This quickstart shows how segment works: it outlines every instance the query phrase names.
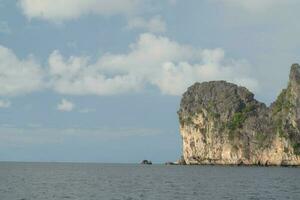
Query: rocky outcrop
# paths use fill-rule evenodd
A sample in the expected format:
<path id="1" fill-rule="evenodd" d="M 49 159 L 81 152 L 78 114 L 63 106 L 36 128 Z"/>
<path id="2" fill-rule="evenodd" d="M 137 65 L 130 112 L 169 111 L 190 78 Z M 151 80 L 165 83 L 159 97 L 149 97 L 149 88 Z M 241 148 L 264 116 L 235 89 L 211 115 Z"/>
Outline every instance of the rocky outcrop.
<path id="1" fill-rule="evenodd" d="M 152 161 L 148 160 L 144 160 L 140 163 L 143 165 L 152 165 Z"/>
<path id="2" fill-rule="evenodd" d="M 254 99 L 254 95 L 248 89 L 223 81 L 217 81 L 200 83 L 196 83 L 185 92 L 181 101 L 180 109 L 178 112 L 180 124 L 180 130 L 183 142 L 183 157 L 186 164 L 199 164 L 266 165 L 300 165 L 300 65 L 294 64 L 291 68 L 290 79 L 287 88 L 283 90 L 274 103 L 269 107 L 262 103 Z"/>

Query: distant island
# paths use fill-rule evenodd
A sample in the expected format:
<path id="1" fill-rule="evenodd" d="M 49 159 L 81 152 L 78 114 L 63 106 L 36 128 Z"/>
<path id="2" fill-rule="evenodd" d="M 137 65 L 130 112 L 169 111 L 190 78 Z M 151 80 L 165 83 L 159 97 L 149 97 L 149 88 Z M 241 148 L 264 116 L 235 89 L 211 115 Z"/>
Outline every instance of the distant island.
<path id="1" fill-rule="evenodd" d="M 181 101 L 180 108 L 178 112 L 180 124 L 180 130 L 183 142 L 183 160 L 187 165 L 202 164 L 236 165 L 289 166 L 295 166 L 300 165 L 300 66 L 297 64 L 293 64 L 291 70 L 287 88 L 282 90 L 276 101 L 268 107 L 264 104 L 254 99 L 254 94 L 247 89 L 224 81 L 216 81 L 200 83 L 196 83 L 185 92 Z"/>

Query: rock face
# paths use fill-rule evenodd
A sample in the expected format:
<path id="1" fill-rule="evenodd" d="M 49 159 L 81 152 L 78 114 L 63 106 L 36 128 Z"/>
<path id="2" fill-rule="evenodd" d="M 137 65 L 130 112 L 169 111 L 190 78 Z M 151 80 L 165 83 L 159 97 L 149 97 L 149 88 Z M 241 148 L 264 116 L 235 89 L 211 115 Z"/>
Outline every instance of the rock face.
<path id="1" fill-rule="evenodd" d="M 152 161 L 147 160 L 143 160 L 141 163 L 141 164 L 146 165 L 152 165 Z"/>
<path id="2" fill-rule="evenodd" d="M 254 95 L 248 89 L 223 81 L 217 81 L 200 83 L 196 83 L 185 92 L 181 101 L 180 109 L 178 112 L 180 124 L 180 130 L 183 141 L 183 157 L 186 164 L 205 164 L 260 165 L 300 165 L 300 67 L 297 63 L 291 66 L 290 78 L 287 89 L 282 90 L 276 101 L 269 107 L 262 103 L 254 99 Z"/>

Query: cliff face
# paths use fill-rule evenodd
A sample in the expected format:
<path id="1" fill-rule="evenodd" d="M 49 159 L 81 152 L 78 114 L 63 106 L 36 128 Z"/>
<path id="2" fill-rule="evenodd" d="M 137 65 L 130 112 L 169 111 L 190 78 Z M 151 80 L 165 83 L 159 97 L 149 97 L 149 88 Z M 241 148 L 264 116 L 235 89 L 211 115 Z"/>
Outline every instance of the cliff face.
<path id="1" fill-rule="evenodd" d="M 180 130 L 183 141 L 183 156 L 186 164 L 232 164 L 237 165 L 241 164 L 248 165 L 300 165 L 300 65 L 294 64 L 291 69 L 290 78 L 287 89 L 284 89 L 273 104 L 269 107 L 255 100 L 253 94 L 245 88 L 223 81 L 217 81 L 200 83 L 196 83 L 185 92 L 181 101 L 180 110 L 178 111 L 180 124 Z"/>

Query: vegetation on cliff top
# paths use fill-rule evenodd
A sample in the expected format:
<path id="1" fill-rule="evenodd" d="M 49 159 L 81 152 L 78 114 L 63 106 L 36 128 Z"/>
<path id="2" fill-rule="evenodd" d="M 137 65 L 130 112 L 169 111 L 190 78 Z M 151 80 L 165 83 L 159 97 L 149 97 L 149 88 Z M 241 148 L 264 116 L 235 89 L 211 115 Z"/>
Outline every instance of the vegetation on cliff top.
<path id="1" fill-rule="evenodd" d="M 295 154 L 300 155 L 300 119 L 300 112 L 299 115 L 296 108 L 300 107 L 300 66 L 296 64 L 291 67 L 290 80 L 287 88 L 282 91 L 275 102 L 269 107 L 268 107 L 254 99 L 254 95 L 247 89 L 224 81 L 216 81 L 200 83 L 196 83 L 187 90 L 182 99 L 180 109 L 178 112 L 181 126 L 189 126 L 200 129 L 199 125 L 195 123 L 195 117 L 201 114 L 204 119 L 204 126 L 212 125 L 216 134 L 224 134 L 228 133 L 229 139 L 233 141 L 237 140 L 242 144 L 248 144 L 252 142 L 259 148 L 264 148 L 268 146 L 270 141 L 277 135 L 288 140 L 294 150 Z M 202 131 L 206 131 L 208 127 L 202 127 Z M 236 145 L 234 141 L 233 145 Z"/>

